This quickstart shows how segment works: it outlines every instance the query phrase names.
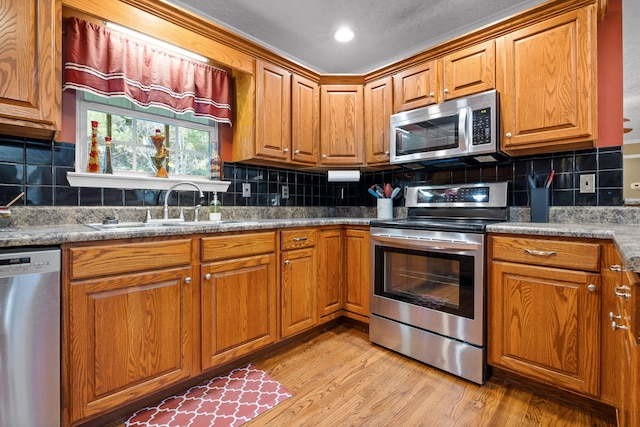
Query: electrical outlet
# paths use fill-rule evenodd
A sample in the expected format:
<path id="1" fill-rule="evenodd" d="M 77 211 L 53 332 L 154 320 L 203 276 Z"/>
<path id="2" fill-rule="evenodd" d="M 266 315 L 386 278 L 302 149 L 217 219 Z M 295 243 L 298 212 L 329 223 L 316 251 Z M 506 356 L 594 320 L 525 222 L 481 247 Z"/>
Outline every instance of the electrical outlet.
<path id="1" fill-rule="evenodd" d="M 283 185 L 281 191 L 281 198 L 284 199 L 288 199 L 289 197 L 289 189 L 288 185 Z"/>
<path id="2" fill-rule="evenodd" d="M 581 175 L 580 176 L 580 193 L 595 193 L 595 174 L 583 174 Z"/>
<path id="3" fill-rule="evenodd" d="M 249 183 L 243 183 L 242 186 L 242 197 L 246 197 L 245 198 L 251 197 L 251 184 Z"/>
<path id="4" fill-rule="evenodd" d="M 634 182 L 630 184 L 630 188 L 633 190 L 640 190 L 640 182 Z"/>

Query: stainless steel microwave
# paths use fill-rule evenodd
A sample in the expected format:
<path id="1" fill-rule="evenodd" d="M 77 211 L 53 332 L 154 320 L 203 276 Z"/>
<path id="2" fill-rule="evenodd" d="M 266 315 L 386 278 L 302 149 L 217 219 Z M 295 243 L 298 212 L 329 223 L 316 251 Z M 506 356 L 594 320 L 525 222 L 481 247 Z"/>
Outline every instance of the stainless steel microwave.
<path id="1" fill-rule="evenodd" d="M 480 163 L 497 161 L 507 157 L 499 151 L 499 96 L 496 90 L 481 93 L 447 101 L 437 104 L 398 113 L 391 116 L 390 162 L 394 164 L 415 163 L 424 164 L 440 162 L 445 163 L 461 162 L 466 163 Z"/>

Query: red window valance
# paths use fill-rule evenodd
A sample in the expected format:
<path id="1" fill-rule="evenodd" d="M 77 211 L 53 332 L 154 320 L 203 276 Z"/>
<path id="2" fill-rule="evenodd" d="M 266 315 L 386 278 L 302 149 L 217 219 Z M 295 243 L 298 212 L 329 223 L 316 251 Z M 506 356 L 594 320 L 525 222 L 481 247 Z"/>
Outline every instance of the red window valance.
<path id="1" fill-rule="evenodd" d="M 66 32 L 65 79 L 63 89 L 71 89 L 88 91 L 104 96 L 122 96 L 143 107 L 163 107 L 175 112 L 181 113 L 191 111 L 198 116 L 204 116 L 219 122 L 231 124 L 231 100 L 230 79 L 225 71 L 180 56 L 145 43 L 98 25 L 76 18 L 69 18 Z"/>

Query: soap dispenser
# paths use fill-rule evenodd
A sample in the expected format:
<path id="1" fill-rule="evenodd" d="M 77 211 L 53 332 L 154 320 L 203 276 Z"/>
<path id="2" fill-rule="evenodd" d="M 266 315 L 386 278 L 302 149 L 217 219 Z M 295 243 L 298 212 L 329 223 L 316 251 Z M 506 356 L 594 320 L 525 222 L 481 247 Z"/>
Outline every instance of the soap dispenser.
<path id="1" fill-rule="evenodd" d="M 215 191 L 213 195 L 213 199 L 210 203 L 209 208 L 209 220 L 212 221 L 220 221 L 221 219 L 221 203 L 218 199 L 217 194 Z"/>

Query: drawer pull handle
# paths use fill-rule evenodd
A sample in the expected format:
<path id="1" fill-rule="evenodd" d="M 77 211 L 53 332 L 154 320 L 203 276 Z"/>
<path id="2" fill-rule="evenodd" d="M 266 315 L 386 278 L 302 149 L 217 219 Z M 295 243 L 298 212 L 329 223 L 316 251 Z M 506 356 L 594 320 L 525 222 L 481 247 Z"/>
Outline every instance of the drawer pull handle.
<path id="1" fill-rule="evenodd" d="M 620 315 L 615 315 L 613 312 L 609 312 L 609 316 L 608 314 L 610 320 L 613 321 L 616 319 L 622 319 L 622 316 Z"/>
<path id="2" fill-rule="evenodd" d="M 611 271 L 615 271 L 620 272 L 622 269 L 620 265 L 614 264 L 615 265 L 611 265 L 610 268 Z"/>
<path id="3" fill-rule="evenodd" d="M 536 250 L 524 249 L 525 253 L 536 256 L 554 256 L 558 254 L 554 251 L 542 251 Z"/>
<path id="4" fill-rule="evenodd" d="M 629 299 L 632 295 L 627 291 L 631 290 L 628 286 L 624 285 L 623 286 L 617 287 L 614 288 L 614 294 L 619 297 L 624 297 L 622 298 Z"/>
<path id="5" fill-rule="evenodd" d="M 294 237 L 292 240 L 295 242 L 305 241 L 309 238 L 305 237 Z"/>
<path id="6" fill-rule="evenodd" d="M 615 322 L 617 321 L 612 321 L 611 324 L 611 329 L 614 331 L 621 329 L 622 330 L 626 330 L 628 329 L 627 326 L 623 325 L 619 325 Z"/>

